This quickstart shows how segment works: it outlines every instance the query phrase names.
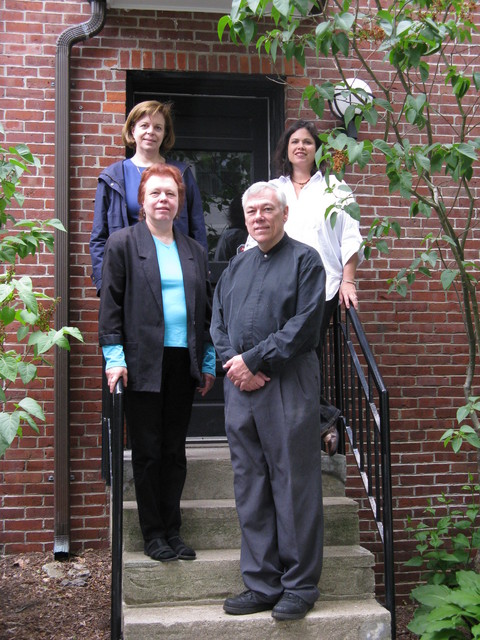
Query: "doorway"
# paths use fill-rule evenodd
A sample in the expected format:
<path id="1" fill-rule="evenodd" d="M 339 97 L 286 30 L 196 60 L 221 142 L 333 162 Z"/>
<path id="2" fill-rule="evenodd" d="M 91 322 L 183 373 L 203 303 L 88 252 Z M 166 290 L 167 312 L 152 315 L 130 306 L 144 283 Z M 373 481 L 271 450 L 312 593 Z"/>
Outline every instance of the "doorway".
<path id="1" fill-rule="evenodd" d="M 229 223 L 227 217 L 230 205 L 254 182 L 271 178 L 271 153 L 284 129 L 284 85 L 264 76 L 233 74 L 172 73 L 131 71 L 127 75 L 127 113 L 136 104 L 145 100 L 172 101 L 176 142 L 170 157 L 189 163 L 201 192 L 205 215 L 212 283 L 216 283 L 227 262 L 215 259 L 219 239 Z M 221 363 L 217 361 L 217 378 L 214 387 L 204 400 L 198 393 L 195 398 L 189 432 L 189 441 L 225 441 L 223 406 L 223 372 Z"/>

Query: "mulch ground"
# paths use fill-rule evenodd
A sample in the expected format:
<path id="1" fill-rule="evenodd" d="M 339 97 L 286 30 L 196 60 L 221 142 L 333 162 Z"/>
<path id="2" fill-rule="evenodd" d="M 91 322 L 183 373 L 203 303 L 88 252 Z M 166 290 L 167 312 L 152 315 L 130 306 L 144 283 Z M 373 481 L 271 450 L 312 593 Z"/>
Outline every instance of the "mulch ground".
<path id="1" fill-rule="evenodd" d="M 54 562 L 53 553 L 32 553 L 0 557 L 0 640 L 110 640 L 110 578 L 111 562 L 109 551 L 89 551 L 63 562 Z"/>

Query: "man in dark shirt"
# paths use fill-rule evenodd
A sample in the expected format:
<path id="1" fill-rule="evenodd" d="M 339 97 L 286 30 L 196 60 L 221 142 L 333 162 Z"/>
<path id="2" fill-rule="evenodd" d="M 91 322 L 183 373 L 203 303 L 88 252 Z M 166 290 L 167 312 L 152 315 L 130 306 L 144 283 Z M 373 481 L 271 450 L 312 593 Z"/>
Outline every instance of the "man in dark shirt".
<path id="1" fill-rule="evenodd" d="M 230 614 L 247 614 L 272 609 L 272 617 L 281 620 L 302 619 L 317 601 L 323 554 L 323 523 L 321 473 L 320 394 L 319 365 L 316 353 L 325 300 L 325 272 L 318 252 L 304 244 L 290 239 L 283 230 L 289 213 L 284 194 L 276 187 L 266 182 L 253 184 L 242 197 L 247 230 L 259 245 L 233 258 L 220 278 L 215 294 L 211 333 L 217 351 L 226 371 L 225 384 L 225 421 L 233 465 L 236 504 L 242 533 L 241 568 L 246 591 L 225 601 L 224 610 Z"/>

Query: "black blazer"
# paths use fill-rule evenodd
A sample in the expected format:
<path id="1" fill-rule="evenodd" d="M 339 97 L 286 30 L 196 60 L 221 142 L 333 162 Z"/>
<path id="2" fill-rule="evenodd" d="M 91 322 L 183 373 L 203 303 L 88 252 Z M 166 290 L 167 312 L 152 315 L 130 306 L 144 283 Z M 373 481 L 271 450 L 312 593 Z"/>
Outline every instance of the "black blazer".
<path id="1" fill-rule="evenodd" d="M 99 342 L 101 346 L 119 344 L 123 345 L 128 371 L 128 388 L 133 391 L 159 392 L 161 384 L 164 336 L 164 323 L 160 273 L 154 240 L 146 224 L 143 220 L 133 226 L 122 229 L 112 234 L 107 240 L 102 271 L 102 283 L 99 318 Z M 212 293 L 208 275 L 207 258 L 204 248 L 194 240 L 174 229 L 174 235 L 178 250 L 183 275 L 187 312 L 187 339 L 191 362 L 190 371 L 193 378 L 200 383 L 204 344 L 211 341 L 209 334 L 211 314 Z"/>

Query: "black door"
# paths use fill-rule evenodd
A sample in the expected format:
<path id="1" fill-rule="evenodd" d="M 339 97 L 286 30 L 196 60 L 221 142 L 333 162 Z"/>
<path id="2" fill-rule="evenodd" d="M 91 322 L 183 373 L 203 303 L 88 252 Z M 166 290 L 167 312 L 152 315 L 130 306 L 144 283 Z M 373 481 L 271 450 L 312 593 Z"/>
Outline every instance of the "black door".
<path id="1" fill-rule="evenodd" d="M 150 72 L 129 72 L 128 77 L 128 112 L 136 103 L 151 99 L 172 102 L 176 141 L 172 156 L 191 165 L 202 195 L 209 248 L 209 260 L 214 285 L 227 263 L 216 261 L 215 254 L 219 239 L 228 224 L 227 215 L 230 205 L 252 182 L 270 179 L 271 150 L 284 129 L 283 86 L 262 76 L 228 75 Z M 221 440 L 225 439 L 223 408 L 223 374 L 221 363 L 217 362 L 217 379 L 214 387 L 204 400 L 198 393 L 195 399 L 188 438 L 196 440 Z"/>

